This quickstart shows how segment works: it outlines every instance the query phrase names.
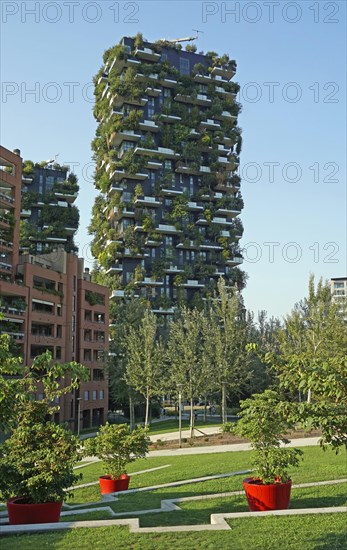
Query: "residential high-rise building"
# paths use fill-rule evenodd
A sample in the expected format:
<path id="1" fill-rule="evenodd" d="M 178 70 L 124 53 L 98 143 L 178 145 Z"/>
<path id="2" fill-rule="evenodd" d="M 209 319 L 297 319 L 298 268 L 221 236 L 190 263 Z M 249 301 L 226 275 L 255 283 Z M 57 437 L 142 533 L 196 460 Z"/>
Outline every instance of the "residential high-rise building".
<path id="1" fill-rule="evenodd" d="M 96 103 L 94 113 L 99 125 L 92 145 L 97 166 L 95 184 L 100 193 L 95 202 L 90 230 L 94 235 L 92 250 L 100 266 L 100 276 L 111 288 L 111 299 L 133 294 L 149 299 L 155 312 L 170 314 L 177 303 L 197 302 L 212 293 L 220 276 L 224 277 L 228 286 L 236 284 L 242 289 L 245 284 L 245 274 L 239 269 L 242 259 L 239 241 L 244 231 L 239 216 L 243 207 L 238 170 L 241 145 L 241 132 L 237 124 L 240 106 L 235 99 L 240 86 L 232 81 L 236 71 L 236 62 L 225 55 L 195 53 L 193 45 L 184 51 L 179 44 L 166 41 L 145 42 L 140 34 L 134 38 L 124 37 L 119 44 L 105 52 L 103 66 L 95 78 Z"/>
<path id="2" fill-rule="evenodd" d="M 20 243 L 23 248 L 34 254 L 39 253 L 46 253 L 54 249 L 61 244 L 66 252 L 78 251 L 74 241 L 74 236 L 78 228 L 79 220 L 79 212 L 77 207 L 73 204 L 77 197 L 78 190 L 77 177 L 72 173 L 68 174 L 68 167 L 60 165 L 51 161 L 34 164 L 31 160 L 26 160 L 23 164 L 22 188 L 21 235 Z"/>
<path id="3" fill-rule="evenodd" d="M 54 420 L 68 422 L 72 429 L 95 427 L 106 420 L 108 409 L 108 385 L 106 371 L 108 348 L 108 302 L 109 292 L 107 288 L 92 282 L 89 272 L 83 268 L 83 259 L 79 259 L 75 253 L 66 253 L 63 243 L 50 241 L 48 248 L 52 251 L 42 254 L 19 253 L 20 214 L 21 210 L 22 162 L 18 149 L 13 153 L 2 147 L 0 153 L 0 249 L 1 256 L 0 269 L 0 334 L 10 334 L 12 353 L 22 357 L 25 365 L 31 365 L 35 357 L 47 350 L 51 352 L 54 361 L 63 363 L 74 361 L 84 364 L 90 371 L 90 381 L 82 383 L 78 391 L 63 397 Z M 38 387 L 37 394 L 38 399 L 43 388 Z"/>
<path id="4" fill-rule="evenodd" d="M 344 320 L 347 321 L 347 277 L 339 277 L 335 278 L 331 278 L 331 293 L 335 302 L 340 305 L 340 313 L 344 315 Z"/>

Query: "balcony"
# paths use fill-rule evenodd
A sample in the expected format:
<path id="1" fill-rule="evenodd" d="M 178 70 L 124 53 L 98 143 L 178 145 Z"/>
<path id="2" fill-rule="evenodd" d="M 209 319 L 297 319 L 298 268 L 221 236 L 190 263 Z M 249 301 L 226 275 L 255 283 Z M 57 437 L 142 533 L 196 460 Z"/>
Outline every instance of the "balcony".
<path id="1" fill-rule="evenodd" d="M 161 89 L 152 87 L 147 87 L 145 91 L 145 92 L 147 95 L 156 97 L 160 95 L 161 93 Z"/>
<path id="2" fill-rule="evenodd" d="M 194 77 L 194 81 L 200 83 L 205 84 L 209 84 L 214 82 L 210 74 L 196 74 Z"/>
<path id="3" fill-rule="evenodd" d="M 112 184 L 109 189 L 108 191 L 108 195 L 111 196 L 113 193 L 118 192 L 123 192 L 124 189 L 118 185 Z"/>
<path id="4" fill-rule="evenodd" d="M 176 248 L 181 249 L 185 249 L 196 250 L 200 247 L 199 246 L 194 240 L 186 240 L 179 242 L 176 246 Z"/>
<path id="5" fill-rule="evenodd" d="M 108 62 L 105 67 L 105 71 L 111 72 L 114 67 L 119 73 L 126 66 L 136 66 L 140 65 L 140 61 L 133 59 L 132 60 L 129 56 L 127 59 L 123 58 L 119 58 L 115 57 L 110 65 L 109 70 L 108 67 Z"/>
<path id="6" fill-rule="evenodd" d="M 201 283 L 200 284 L 198 280 L 190 280 L 188 279 L 182 286 L 185 288 L 203 288 L 205 285 Z"/>
<path id="7" fill-rule="evenodd" d="M 163 244 L 163 240 L 161 239 L 154 239 L 150 237 L 148 237 L 145 241 L 145 245 L 148 247 L 157 247 L 162 245 Z"/>
<path id="8" fill-rule="evenodd" d="M 165 195 L 174 196 L 178 196 L 183 194 L 185 192 L 181 189 L 176 188 L 171 184 L 166 184 L 162 189 L 162 193 Z"/>
<path id="9" fill-rule="evenodd" d="M 196 225 L 208 225 L 208 223 L 209 223 L 205 217 L 206 216 L 201 215 L 196 222 Z"/>
<path id="10" fill-rule="evenodd" d="M 113 290 L 109 298 L 110 300 L 115 299 L 124 298 L 125 295 L 125 291 L 123 290 Z"/>
<path id="11" fill-rule="evenodd" d="M 5 304 L 5 305 L 0 306 L 0 312 L 5 314 L 19 316 L 23 317 L 25 314 L 25 310 L 20 308 L 14 307 L 10 305 Z M 11 318 L 3 317 L 2 321 L 8 321 L 13 322 L 14 320 L 11 316 Z M 18 322 L 25 322 L 21 320 L 20 320 L 16 320 Z"/>
<path id="12" fill-rule="evenodd" d="M 220 129 L 221 127 L 220 123 L 212 119 L 207 119 L 206 121 L 202 121 L 200 125 L 200 128 L 203 129 L 210 129 L 214 130 L 216 129 Z"/>
<path id="13" fill-rule="evenodd" d="M 225 208 L 218 208 L 216 212 L 216 214 L 219 214 L 224 215 L 230 218 L 234 218 L 239 215 L 240 215 L 241 211 L 240 210 L 236 210 Z"/>
<path id="14" fill-rule="evenodd" d="M 177 80 L 164 78 L 164 79 L 161 80 L 160 83 L 161 84 L 166 87 L 172 88 L 176 87 L 177 83 Z"/>
<path id="15" fill-rule="evenodd" d="M 194 129 L 193 128 L 190 132 L 189 137 L 191 139 L 199 139 L 200 137 L 200 133 L 198 132 Z"/>
<path id="16" fill-rule="evenodd" d="M 211 220 L 212 225 L 213 224 L 217 224 L 221 225 L 232 226 L 233 224 L 233 222 L 228 220 L 227 218 L 215 217 Z"/>
<path id="17" fill-rule="evenodd" d="M 24 332 L 5 332 L 3 329 L 2 334 L 7 334 L 11 336 L 11 338 L 17 342 L 21 342 L 24 341 Z"/>
<path id="18" fill-rule="evenodd" d="M 10 223 L 7 217 L 3 216 L 0 215 L 0 228 L 9 229 L 10 227 Z"/>
<path id="19" fill-rule="evenodd" d="M 177 152 L 176 154 L 173 149 L 168 148 L 158 147 L 157 149 L 153 149 L 135 146 L 134 152 L 135 156 L 136 154 L 148 156 L 160 156 L 167 159 L 173 159 L 180 156 Z"/>
<path id="20" fill-rule="evenodd" d="M 217 149 L 219 154 L 226 155 L 226 156 L 231 154 L 232 152 L 231 148 L 230 147 L 226 147 L 224 143 L 219 143 Z"/>
<path id="21" fill-rule="evenodd" d="M 234 256 L 235 257 L 232 257 L 226 261 L 227 265 L 233 267 L 237 266 L 243 263 L 243 258 Z"/>
<path id="22" fill-rule="evenodd" d="M 213 67 L 211 74 L 214 76 L 219 76 L 223 77 L 229 81 L 236 73 L 236 65 L 232 64 L 230 64 L 226 66 L 217 66 Z"/>
<path id="23" fill-rule="evenodd" d="M 57 199 L 62 199 L 67 202 L 69 203 L 73 203 L 76 200 L 77 196 L 77 192 L 63 192 L 55 191 L 54 194 Z"/>
<path id="24" fill-rule="evenodd" d="M 158 132 L 159 130 L 159 128 L 154 121 L 144 120 L 144 121 L 139 123 L 139 126 L 142 131 L 149 132 Z"/>
<path id="25" fill-rule="evenodd" d="M 207 106 L 211 104 L 211 100 L 207 96 L 203 94 L 199 94 L 195 97 L 190 95 L 178 94 L 174 97 L 174 100 L 181 103 L 190 104 L 194 104 L 203 106 Z"/>
<path id="26" fill-rule="evenodd" d="M 113 179 L 117 182 L 119 182 L 123 179 L 138 180 L 143 180 L 147 179 L 148 175 L 147 173 L 143 173 L 139 172 L 132 174 L 129 172 L 124 171 L 126 170 L 114 170 L 110 176 Z"/>
<path id="27" fill-rule="evenodd" d="M 135 213 L 133 210 L 129 210 L 126 208 L 119 210 L 116 206 L 114 211 L 117 219 L 128 218 L 133 218 L 135 217 Z"/>
<path id="28" fill-rule="evenodd" d="M 195 167 L 188 165 L 182 164 L 181 160 L 180 162 L 179 160 L 178 165 L 175 169 L 175 171 L 176 173 L 187 174 L 199 175 L 200 174 L 200 170 Z"/>
<path id="29" fill-rule="evenodd" d="M 110 266 L 110 268 L 106 270 L 106 274 L 110 275 L 113 274 L 121 273 L 123 271 L 123 267 L 122 264 L 117 263 Z"/>
<path id="30" fill-rule="evenodd" d="M 164 122 L 170 123 L 174 123 L 178 122 L 182 120 L 181 117 L 178 116 L 168 115 L 162 113 L 159 115 L 159 119 Z"/>
<path id="31" fill-rule="evenodd" d="M 11 207 L 14 205 L 15 199 L 11 196 L 4 193 L 0 192 L 0 204 L 6 205 L 4 206 L 7 207 Z"/>
<path id="32" fill-rule="evenodd" d="M 228 157 L 219 157 L 217 158 L 217 162 L 223 166 L 228 170 L 230 170 L 232 171 L 236 169 L 238 165 L 238 163 L 236 159 L 234 157 L 230 156 Z"/>
<path id="33" fill-rule="evenodd" d="M 203 250 L 215 250 L 219 251 L 223 248 L 219 245 L 218 244 L 206 241 L 200 245 L 200 249 Z"/>
<path id="34" fill-rule="evenodd" d="M 173 225 L 159 224 L 155 229 L 155 231 L 158 233 L 169 234 L 180 234 L 181 232 L 180 230 L 176 229 L 177 228 Z"/>
<path id="35" fill-rule="evenodd" d="M 188 202 L 187 206 L 190 211 L 203 211 L 204 209 L 204 207 L 200 205 L 199 205 L 195 202 Z"/>
<path id="36" fill-rule="evenodd" d="M 147 61 L 159 61 L 161 57 L 161 55 L 157 53 L 155 53 L 152 49 L 148 48 L 136 48 L 135 53 L 134 51 L 134 56 L 144 60 Z"/>
<path id="37" fill-rule="evenodd" d="M 12 270 L 12 264 L 6 263 L 7 262 L 0 261 L 0 270 L 8 272 L 11 272 Z"/>
<path id="38" fill-rule="evenodd" d="M 230 98 L 235 99 L 237 94 L 226 90 L 222 87 L 216 86 L 215 90 L 218 95 L 223 98 Z"/>
<path id="39" fill-rule="evenodd" d="M 0 238 L 0 248 L 6 249 L 7 250 L 11 250 L 13 247 L 13 242 L 7 241 L 3 239 Z"/>
<path id="40" fill-rule="evenodd" d="M 184 270 L 175 265 L 170 265 L 169 267 L 165 269 L 165 272 L 168 274 L 173 275 L 181 273 L 185 272 L 184 271 Z"/>
<path id="41" fill-rule="evenodd" d="M 23 209 L 22 211 L 21 209 L 20 216 L 22 218 L 27 218 L 31 216 L 31 209 Z"/>
<path id="42" fill-rule="evenodd" d="M 168 308 L 163 308 L 161 307 L 157 309 L 152 309 L 153 313 L 165 315 L 172 315 L 176 312 L 176 308 L 172 307 Z"/>
<path id="43" fill-rule="evenodd" d="M 199 171 L 200 174 L 211 173 L 211 168 L 208 166 L 200 166 Z"/>
<path id="44" fill-rule="evenodd" d="M 231 115 L 231 113 L 227 111 L 223 111 L 220 115 L 215 115 L 215 118 L 222 121 L 226 121 L 227 120 L 235 122 L 237 121 L 237 116 Z"/>
<path id="45" fill-rule="evenodd" d="M 157 207 L 161 206 L 162 203 L 154 197 L 148 196 L 139 196 L 135 201 L 135 205 L 138 206 L 148 206 Z"/>
<path id="46" fill-rule="evenodd" d="M 111 135 L 110 142 L 115 146 L 119 146 L 124 140 L 138 142 L 141 138 L 141 134 L 137 134 L 133 131 L 129 130 L 123 131 L 118 133 L 114 133 Z"/>
<path id="47" fill-rule="evenodd" d="M 153 160 L 149 160 L 147 163 L 147 168 L 152 170 L 156 170 L 161 169 L 163 165 L 162 162 L 155 161 Z"/>
<path id="48" fill-rule="evenodd" d="M 162 280 L 156 280 L 152 278 L 148 277 L 144 277 L 141 281 L 135 281 L 135 285 L 146 286 L 163 286 L 163 284 L 164 284 Z"/>
<path id="49" fill-rule="evenodd" d="M 145 75 L 141 73 L 137 73 L 135 76 L 134 80 L 140 82 L 147 82 L 148 80 L 152 82 L 154 82 L 158 81 L 158 74 L 153 73 L 148 75 Z"/>
<path id="50" fill-rule="evenodd" d="M 147 98 L 138 98 L 138 99 L 127 97 L 129 96 L 121 96 L 117 94 L 110 98 L 109 107 L 113 106 L 113 108 L 121 108 L 124 104 L 131 105 L 139 107 L 143 107 L 147 104 L 148 100 Z"/>

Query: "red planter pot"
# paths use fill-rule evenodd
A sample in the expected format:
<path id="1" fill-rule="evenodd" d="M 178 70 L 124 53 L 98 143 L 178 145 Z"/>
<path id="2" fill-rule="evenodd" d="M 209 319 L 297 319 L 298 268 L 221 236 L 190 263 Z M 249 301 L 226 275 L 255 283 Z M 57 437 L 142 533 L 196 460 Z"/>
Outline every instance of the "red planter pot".
<path id="1" fill-rule="evenodd" d="M 111 493 L 124 491 L 128 489 L 130 480 L 130 476 L 126 474 L 122 474 L 118 479 L 112 479 L 110 475 L 107 475 L 99 477 L 99 481 L 101 494 L 107 494 Z"/>
<path id="2" fill-rule="evenodd" d="M 53 502 L 34 504 L 27 504 L 24 497 L 17 497 L 7 501 L 7 507 L 10 525 L 45 523 L 55 523 L 59 521 L 63 502 Z"/>
<path id="3" fill-rule="evenodd" d="M 283 483 L 280 482 L 272 484 L 263 484 L 259 479 L 253 478 L 248 478 L 242 481 L 245 491 L 250 511 L 262 511 L 275 510 L 288 509 L 290 500 L 290 495 L 292 482 L 290 481 Z"/>

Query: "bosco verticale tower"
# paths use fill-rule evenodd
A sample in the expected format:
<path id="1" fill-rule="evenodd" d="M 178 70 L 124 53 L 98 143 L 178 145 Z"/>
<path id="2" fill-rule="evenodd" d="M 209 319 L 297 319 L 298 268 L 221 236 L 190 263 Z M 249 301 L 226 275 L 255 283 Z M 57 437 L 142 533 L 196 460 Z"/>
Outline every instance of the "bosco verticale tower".
<path id="1" fill-rule="evenodd" d="M 96 164 L 95 186 L 100 192 L 95 202 L 90 230 L 93 235 L 92 251 L 98 262 L 98 279 L 109 286 L 112 299 L 122 298 L 131 294 L 144 297 L 151 302 L 153 310 L 165 314 L 171 313 L 176 304 L 192 303 L 197 305 L 215 290 L 219 276 L 224 277 L 227 285 L 244 288 L 245 274 L 238 268 L 242 261 L 239 243 L 243 230 L 239 216 L 243 207 L 238 172 L 241 137 L 237 122 L 240 106 L 235 99 L 240 86 L 232 81 L 236 71 L 236 63 L 226 55 L 218 56 L 215 52 L 195 53 L 195 45 L 183 50 L 179 44 L 165 41 L 145 42 L 140 34 L 134 38 L 124 37 L 119 44 L 104 53 L 104 65 L 95 77 L 96 104 L 94 111 L 98 126 L 92 145 Z"/>

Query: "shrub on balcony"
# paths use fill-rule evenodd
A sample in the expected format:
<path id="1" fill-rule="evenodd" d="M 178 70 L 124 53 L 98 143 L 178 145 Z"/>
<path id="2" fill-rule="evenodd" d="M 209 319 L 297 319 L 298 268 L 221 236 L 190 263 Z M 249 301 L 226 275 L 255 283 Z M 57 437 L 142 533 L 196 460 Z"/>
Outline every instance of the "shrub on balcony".
<path id="1" fill-rule="evenodd" d="M 22 172 L 24 176 L 33 176 L 34 174 L 34 165 L 33 161 L 29 160 L 25 160 L 23 163 Z"/>

